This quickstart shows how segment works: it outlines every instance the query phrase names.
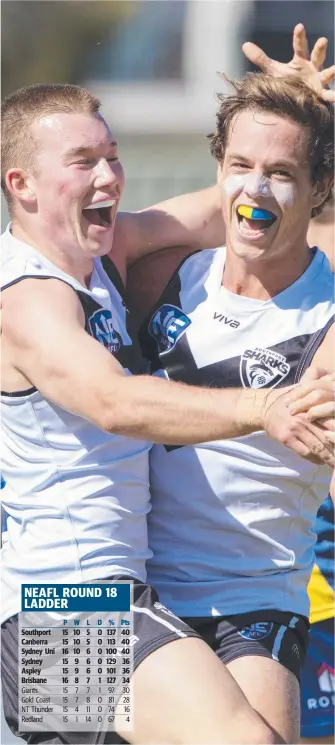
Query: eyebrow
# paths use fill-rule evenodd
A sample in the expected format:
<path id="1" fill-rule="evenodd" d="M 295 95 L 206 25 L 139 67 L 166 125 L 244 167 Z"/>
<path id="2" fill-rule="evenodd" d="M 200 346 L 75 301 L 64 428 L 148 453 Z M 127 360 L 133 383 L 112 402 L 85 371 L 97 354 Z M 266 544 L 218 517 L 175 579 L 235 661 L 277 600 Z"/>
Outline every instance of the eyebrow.
<path id="1" fill-rule="evenodd" d="M 237 153 L 233 153 L 229 155 L 228 159 L 231 160 L 235 159 L 238 160 L 242 160 L 246 162 L 250 162 L 248 158 Z"/>
<path id="2" fill-rule="evenodd" d="M 288 160 L 279 160 L 270 164 L 272 168 L 280 167 L 287 168 L 295 168 L 299 165 L 297 162 Z"/>
<path id="3" fill-rule="evenodd" d="M 75 157 L 86 155 L 97 149 L 93 146 L 82 146 L 80 147 L 75 147 L 70 149 L 64 153 L 63 158 L 65 160 Z M 108 145 L 109 149 L 113 149 L 117 147 L 117 141 L 111 141 Z"/>

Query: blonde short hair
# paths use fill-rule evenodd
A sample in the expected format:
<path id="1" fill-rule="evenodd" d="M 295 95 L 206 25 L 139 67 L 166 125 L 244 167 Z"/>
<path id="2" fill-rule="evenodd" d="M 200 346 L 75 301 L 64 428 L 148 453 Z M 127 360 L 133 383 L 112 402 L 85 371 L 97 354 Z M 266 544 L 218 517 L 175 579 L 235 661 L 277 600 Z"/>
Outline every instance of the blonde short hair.
<path id="1" fill-rule="evenodd" d="M 67 84 L 36 84 L 17 90 L 4 99 L 1 108 L 2 136 L 1 149 L 1 186 L 9 208 L 12 208 L 12 199 L 6 185 L 6 175 L 9 169 L 14 167 L 27 168 L 34 168 L 34 157 L 38 149 L 38 144 L 34 138 L 30 127 L 34 121 L 42 116 L 58 113 L 85 113 L 94 115 L 100 110 L 100 101 L 88 91 L 78 86 Z"/>

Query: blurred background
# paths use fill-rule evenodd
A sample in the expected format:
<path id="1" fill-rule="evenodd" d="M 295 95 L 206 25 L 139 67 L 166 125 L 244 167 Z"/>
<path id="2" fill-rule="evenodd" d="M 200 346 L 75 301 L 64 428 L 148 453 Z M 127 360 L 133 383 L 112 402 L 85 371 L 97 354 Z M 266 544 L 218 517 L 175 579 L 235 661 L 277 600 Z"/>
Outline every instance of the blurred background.
<path id="1" fill-rule="evenodd" d="M 299 21 L 306 25 L 311 47 L 319 35 L 329 36 L 328 66 L 334 62 L 334 6 L 332 0 L 75 0 L 2 0 L 2 96 L 28 84 L 39 82 L 69 82 L 86 86 L 103 100 L 103 112 L 118 140 L 127 178 L 127 184 L 122 209 L 137 209 L 178 193 L 208 186 L 215 178 L 215 165 L 208 152 L 206 134 L 215 127 L 215 93 L 225 87 L 217 73 L 224 72 L 232 77 L 239 76 L 249 68 L 240 49 L 245 40 L 256 41 L 269 55 L 285 61 L 291 58 L 292 27 Z M 6 220 L 6 211 L 2 203 L 2 219 Z"/>

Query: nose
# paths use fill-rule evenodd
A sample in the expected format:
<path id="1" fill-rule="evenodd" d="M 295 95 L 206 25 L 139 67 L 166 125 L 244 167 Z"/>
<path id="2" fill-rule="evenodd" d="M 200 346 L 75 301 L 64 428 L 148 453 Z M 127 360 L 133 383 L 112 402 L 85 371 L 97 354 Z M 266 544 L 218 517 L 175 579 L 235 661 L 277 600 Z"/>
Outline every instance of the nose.
<path id="1" fill-rule="evenodd" d="M 95 188 L 98 189 L 105 188 L 117 185 L 119 180 L 118 178 L 117 169 L 113 167 L 115 163 L 111 163 L 104 158 L 101 158 L 96 166 L 95 173 Z"/>
<path id="2" fill-rule="evenodd" d="M 266 197 L 271 196 L 271 188 L 270 183 L 268 178 L 262 174 L 253 172 L 255 173 L 249 173 L 245 180 L 244 190 L 247 195 L 251 198 L 256 198 L 261 196 Z"/>

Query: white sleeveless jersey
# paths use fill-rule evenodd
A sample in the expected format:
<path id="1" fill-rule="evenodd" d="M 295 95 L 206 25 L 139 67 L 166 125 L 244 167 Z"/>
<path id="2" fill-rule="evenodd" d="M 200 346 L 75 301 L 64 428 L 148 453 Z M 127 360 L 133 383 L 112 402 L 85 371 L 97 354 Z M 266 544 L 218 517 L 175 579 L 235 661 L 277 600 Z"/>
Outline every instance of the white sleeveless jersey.
<path id="1" fill-rule="evenodd" d="M 159 592 L 160 600 L 180 616 L 228 615 L 263 609 L 274 609 L 309 615 L 306 586 L 314 560 L 314 530 L 316 511 L 328 492 L 330 468 L 313 465 L 260 431 L 244 437 L 181 447 L 154 445 L 150 457 L 152 508 L 148 521 L 149 543 L 154 555 L 147 564 L 148 579 Z M 266 302 L 235 295 L 221 286 L 226 248 L 195 253 L 183 263 L 170 282 L 141 331 L 142 346 L 155 374 L 193 385 L 221 388 L 237 387 L 254 388 L 290 385 L 299 380 L 332 322 L 334 312 L 333 277 L 326 257 L 318 249 L 306 272 L 286 290 Z"/>
<path id="2" fill-rule="evenodd" d="M 2 581 L 2 602 L 3 620 L 20 610 L 20 583 L 68 582 L 73 583 L 102 579 L 117 574 L 130 575 L 145 581 L 145 561 L 151 554 L 148 548 L 146 517 L 149 509 L 148 458 L 149 443 L 105 433 L 89 422 L 49 402 L 35 388 L 14 394 L 2 393 L 2 475 L 7 485 L 2 494 L 4 507 L 8 515 L 8 541 L 3 556 Z M 59 269 L 30 246 L 14 238 L 8 230 L 2 238 L 1 256 L 3 289 L 28 277 L 57 278 L 73 287 L 82 305 L 85 315 L 87 332 L 105 346 L 129 372 L 141 372 L 141 351 L 133 345 L 128 331 L 129 314 L 122 296 L 122 281 L 115 267 L 107 257 L 95 259 L 89 290 Z"/>

